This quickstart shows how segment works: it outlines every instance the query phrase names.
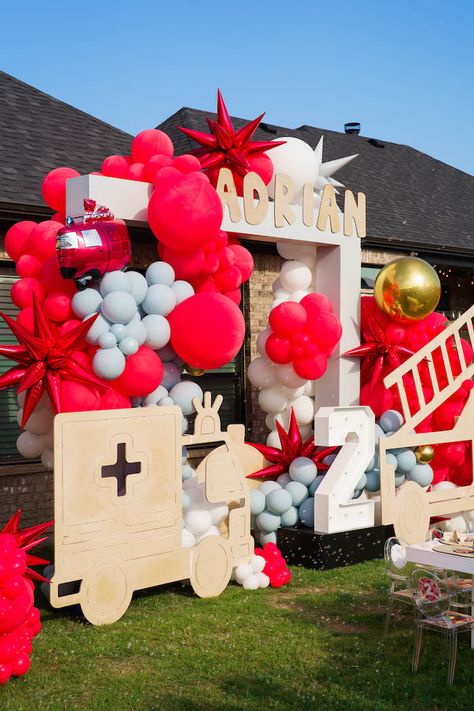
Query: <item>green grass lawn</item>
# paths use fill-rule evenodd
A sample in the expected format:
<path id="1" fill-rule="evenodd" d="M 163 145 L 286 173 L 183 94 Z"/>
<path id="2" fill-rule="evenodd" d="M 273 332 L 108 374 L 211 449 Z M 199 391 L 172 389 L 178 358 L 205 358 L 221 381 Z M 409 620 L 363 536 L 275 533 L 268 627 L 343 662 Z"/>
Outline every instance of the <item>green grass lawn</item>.
<path id="1" fill-rule="evenodd" d="M 448 689 L 446 648 L 442 635 L 427 635 L 423 646 L 420 673 L 415 676 L 411 673 L 412 629 L 410 614 L 398 615 L 387 638 L 383 636 L 383 620 L 386 602 L 386 582 L 381 561 L 328 571 L 293 569 L 293 581 L 286 588 L 246 591 L 232 583 L 219 599 L 200 600 L 185 585 L 173 585 L 136 594 L 126 615 L 112 626 L 94 627 L 46 606 L 41 598 L 43 629 L 35 641 L 31 670 L 25 677 L 12 680 L 0 690 L 0 711 L 35 711 L 39 709 L 95 711 L 152 710 L 194 711 L 199 708 L 208 711 L 255 709 L 370 711 L 469 709 L 474 707 L 474 651 L 470 650 L 468 636 L 461 636 L 455 686 Z"/>

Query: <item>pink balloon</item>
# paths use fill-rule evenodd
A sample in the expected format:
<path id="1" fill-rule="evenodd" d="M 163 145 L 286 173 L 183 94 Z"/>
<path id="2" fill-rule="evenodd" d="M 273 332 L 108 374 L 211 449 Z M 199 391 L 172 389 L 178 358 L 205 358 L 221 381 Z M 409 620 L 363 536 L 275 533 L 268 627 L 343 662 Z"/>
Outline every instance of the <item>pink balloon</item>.
<path id="1" fill-rule="evenodd" d="M 227 363 L 234 358 L 242 345 L 245 333 L 245 324 L 243 316 L 236 304 L 226 297 L 219 294 L 203 292 L 190 297 L 176 306 L 168 318 L 171 329 L 171 345 L 180 358 L 193 367 L 207 370 L 218 368 Z"/>
<path id="2" fill-rule="evenodd" d="M 5 249 L 12 260 L 17 261 L 24 254 L 28 252 L 30 235 L 37 223 L 30 221 L 21 221 L 10 227 L 5 236 Z"/>
<path id="3" fill-rule="evenodd" d="M 81 175 L 74 169 L 66 167 L 60 167 L 52 170 L 45 176 L 42 185 L 42 192 L 43 198 L 47 205 L 54 210 L 65 213 L 66 209 L 66 180 Z"/>
<path id="4" fill-rule="evenodd" d="M 166 167 L 171 167 L 173 163 L 172 158 L 166 155 L 161 154 L 157 154 L 151 157 L 147 162 L 145 166 L 145 175 L 146 179 L 150 182 L 154 182 L 157 172 Z"/>
<path id="5" fill-rule="evenodd" d="M 146 163 L 150 158 L 156 154 L 163 154 L 172 157 L 174 152 L 173 144 L 170 138 L 163 132 L 157 129 L 150 129 L 139 132 L 132 142 L 132 156 L 134 161 Z"/>
<path id="6" fill-rule="evenodd" d="M 146 182 L 145 169 L 145 163 L 136 162 L 131 164 L 128 169 L 127 179 Z"/>
<path id="7" fill-rule="evenodd" d="M 201 170 L 201 165 L 197 157 L 189 154 L 185 154 L 175 158 L 173 162 L 173 166 L 182 173 L 185 174 Z"/>

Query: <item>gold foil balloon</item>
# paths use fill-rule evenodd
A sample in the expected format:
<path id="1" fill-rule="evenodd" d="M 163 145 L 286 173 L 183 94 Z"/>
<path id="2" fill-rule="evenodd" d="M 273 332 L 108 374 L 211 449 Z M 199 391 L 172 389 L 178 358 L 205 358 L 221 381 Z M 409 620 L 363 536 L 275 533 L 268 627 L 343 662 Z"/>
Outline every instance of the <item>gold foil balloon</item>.
<path id="1" fill-rule="evenodd" d="M 426 445 L 420 446 L 415 450 L 415 455 L 418 463 L 422 464 L 426 464 L 430 462 L 433 458 L 435 453 L 433 447 L 430 445 Z"/>
<path id="2" fill-rule="evenodd" d="M 184 370 L 189 374 L 196 377 L 202 376 L 206 371 L 202 369 L 194 368 L 194 367 L 187 364 L 184 364 Z"/>
<path id="3" fill-rule="evenodd" d="M 374 296 L 377 304 L 381 311 L 400 321 L 413 321 L 422 319 L 434 311 L 439 301 L 441 290 L 440 280 L 433 267 L 423 260 L 415 257 L 403 257 L 394 260 L 385 266 L 378 275 L 374 285 Z"/>

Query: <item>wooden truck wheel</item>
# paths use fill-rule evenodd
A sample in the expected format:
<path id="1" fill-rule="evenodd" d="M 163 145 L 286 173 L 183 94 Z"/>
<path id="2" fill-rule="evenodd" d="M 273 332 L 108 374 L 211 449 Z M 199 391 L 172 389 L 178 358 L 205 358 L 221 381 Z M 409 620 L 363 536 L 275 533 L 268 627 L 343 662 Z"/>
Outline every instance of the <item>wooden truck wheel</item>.
<path id="1" fill-rule="evenodd" d="M 190 582 L 196 594 L 201 597 L 214 597 L 220 595 L 227 586 L 232 572 L 232 565 L 229 548 L 227 540 L 216 536 L 209 536 L 200 542 L 193 551 Z"/>
<path id="2" fill-rule="evenodd" d="M 421 487 L 414 482 L 407 482 L 401 488 L 396 496 L 395 503 L 396 511 L 394 523 L 395 535 L 407 543 L 411 544 L 425 541 L 430 521 L 429 511 L 425 493 Z"/>
<path id="3" fill-rule="evenodd" d="M 82 581 L 80 590 L 82 611 L 86 619 L 94 625 L 110 624 L 120 619 L 129 607 L 132 595 L 126 575 L 120 561 L 116 562 L 107 561 L 94 567 Z"/>

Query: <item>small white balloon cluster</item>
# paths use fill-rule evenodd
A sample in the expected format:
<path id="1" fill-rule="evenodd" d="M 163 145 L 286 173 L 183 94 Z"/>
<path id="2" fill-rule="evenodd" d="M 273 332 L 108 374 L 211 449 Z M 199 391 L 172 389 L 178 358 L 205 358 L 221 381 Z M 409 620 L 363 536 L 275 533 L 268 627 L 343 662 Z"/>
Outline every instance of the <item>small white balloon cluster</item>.
<path id="1" fill-rule="evenodd" d="M 244 587 L 244 589 L 253 590 L 269 587 L 270 579 L 263 571 L 266 564 L 266 560 L 262 556 L 254 554 L 248 564 L 241 564 L 235 567 L 233 571 L 232 578 L 236 582 Z"/>
<path id="2" fill-rule="evenodd" d="M 257 350 L 259 354 L 249 365 L 248 376 L 251 383 L 260 390 L 258 398 L 260 407 L 268 414 L 265 421 L 270 433 L 266 441 L 269 446 L 281 447 L 275 423 L 276 419 L 286 429 L 288 428 L 292 407 L 304 440 L 312 434 L 312 424 L 315 412 L 314 393 L 314 382 L 306 380 L 297 375 L 292 364 L 276 364 L 268 356 L 265 349 L 265 343 L 271 332 L 269 325 L 259 334 L 257 341 Z M 273 300 L 271 309 L 280 304 L 289 301 L 299 302 L 305 296 L 315 291 L 315 276 L 316 252 L 315 247 L 282 243 L 277 245 L 278 252 L 286 260 L 282 265 L 279 276 L 273 283 Z"/>
<path id="3" fill-rule="evenodd" d="M 195 412 L 193 401 L 195 399 L 202 403 L 204 395 L 200 386 L 196 383 L 192 381 L 181 381 L 181 376 L 178 368 L 175 365 L 173 369 L 169 368 L 165 370 L 162 382 L 157 388 L 144 398 L 132 398 L 132 406 L 140 406 L 149 407 L 178 405 L 182 411 L 182 435 L 186 432 L 189 424 L 188 417 Z M 164 362 L 163 367 L 168 363 Z"/>
<path id="4" fill-rule="evenodd" d="M 354 492 L 353 498 L 358 498 L 364 489 L 369 495 L 377 495 L 380 490 L 380 467 L 379 442 L 381 437 L 388 437 L 400 429 L 404 421 L 403 416 L 395 410 L 387 410 L 381 416 L 375 425 L 375 453 L 365 472 L 358 483 Z M 395 487 L 400 487 L 407 481 L 413 481 L 424 488 L 430 485 L 433 479 L 433 471 L 429 464 L 418 463 L 415 453 L 415 448 L 403 447 L 387 451 L 386 462 L 393 465 L 395 469 Z"/>
<path id="5" fill-rule="evenodd" d="M 257 534 L 260 544 L 277 542 L 276 531 L 281 527 L 292 527 L 300 523 L 309 528 L 314 528 L 314 494 L 323 478 L 318 472 L 316 465 L 309 457 L 298 457 L 290 464 L 289 471 L 280 475 L 276 481 L 270 480 L 263 482 L 259 488 L 251 491 L 251 501 L 252 527 Z"/>
<path id="6" fill-rule="evenodd" d="M 182 476 L 183 480 L 182 503 L 183 518 L 182 523 L 182 548 L 191 548 L 205 538 L 209 536 L 221 536 L 220 525 L 228 516 L 230 507 L 225 503 L 209 503 L 206 498 L 205 491 L 205 484 L 198 482 L 196 473 L 187 461 L 187 451 L 183 446 L 183 455 Z"/>
<path id="7" fill-rule="evenodd" d="M 165 376 L 169 371 L 173 372 L 182 366 L 182 361 L 169 349 L 170 329 L 167 317 L 177 305 L 194 294 L 194 289 L 187 281 L 176 280 L 173 268 L 165 262 L 157 261 L 148 266 L 145 277 L 136 271 L 115 271 L 106 273 L 96 287 L 77 292 L 72 299 L 72 309 L 76 316 L 84 320 L 94 314 L 100 313 L 85 338 L 91 344 L 99 346 L 92 363 L 94 374 L 106 380 L 112 380 L 120 376 L 124 370 L 127 357 L 136 353 L 141 345 L 145 345 L 158 352 L 163 361 L 168 364 L 165 368 Z"/>
<path id="8" fill-rule="evenodd" d="M 473 533 L 474 531 L 474 510 L 455 512 L 453 513 L 450 518 L 440 521 L 435 524 L 435 528 L 448 532 Z M 432 486 L 432 491 L 442 491 L 457 488 L 457 485 L 453 481 L 443 480 Z"/>
<path id="9" fill-rule="evenodd" d="M 52 470 L 54 458 L 53 451 L 53 414 L 49 400 L 46 394 L 43 394 L 38 404 L 30 416 L 17 440 L 16 446 L 20 455 L 28 459 L 36 459 L 40 458 L 43 465 L 47 470 Z M 18 424 L 21 425 L 23 414 L 23 407 L 25 400 L 26 392 L 18 393 L 18 399 L 19 409 L 17 417 Z"/>

